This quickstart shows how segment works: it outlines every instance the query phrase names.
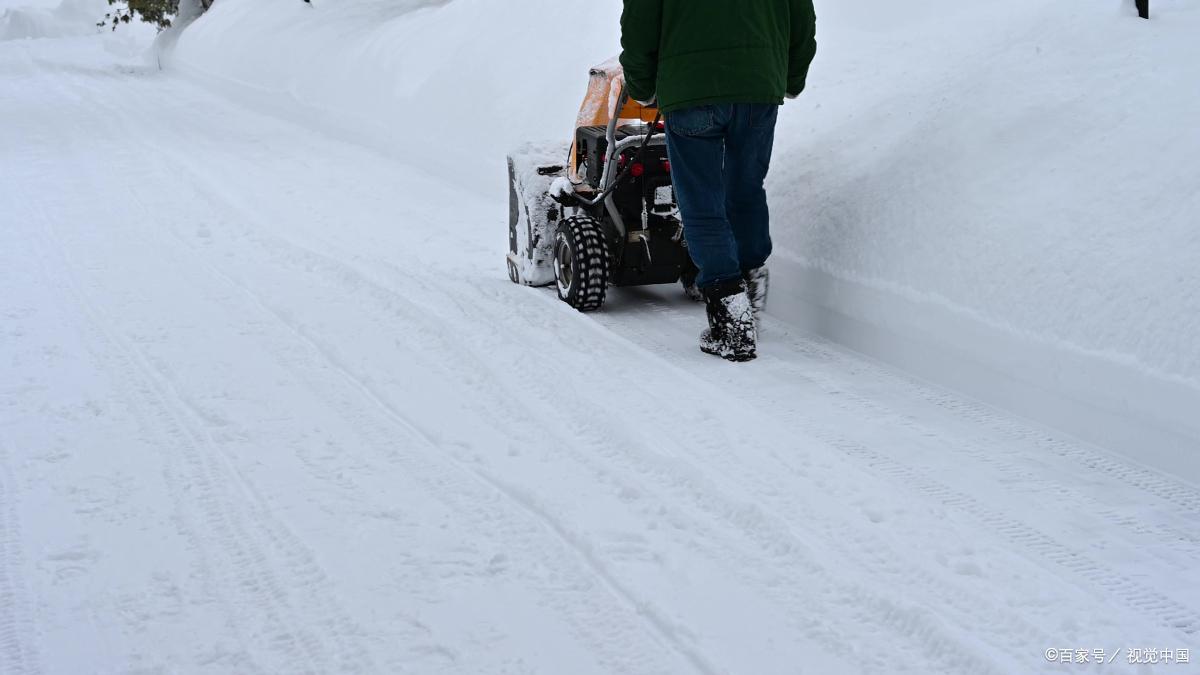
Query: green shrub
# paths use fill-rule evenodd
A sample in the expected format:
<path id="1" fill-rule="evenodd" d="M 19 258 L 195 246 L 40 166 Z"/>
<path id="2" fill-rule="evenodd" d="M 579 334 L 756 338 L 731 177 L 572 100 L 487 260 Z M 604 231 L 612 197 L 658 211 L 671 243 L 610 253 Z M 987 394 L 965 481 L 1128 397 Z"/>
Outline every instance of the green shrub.
<path id="1" fill-rule="evenodd" d="M 109 4 L 116 7 L 107 14 L 101 26 L 111 26 L 114 31 L 121 23 L 129 23 L 136 18 L 155 25 L 161 30 L 170 26 L 172 20 L 178 12 L 179 0 L 108 0 Z M 203 9 L 208 9 L 213 0 L 199 0 Z"/>

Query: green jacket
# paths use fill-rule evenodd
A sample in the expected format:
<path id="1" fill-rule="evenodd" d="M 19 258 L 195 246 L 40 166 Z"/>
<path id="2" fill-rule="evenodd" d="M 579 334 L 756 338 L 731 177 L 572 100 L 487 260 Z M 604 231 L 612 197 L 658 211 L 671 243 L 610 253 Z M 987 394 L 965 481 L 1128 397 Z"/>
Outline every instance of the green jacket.
<path id="1" fill-rule="evenodd" d="M 627 90 L 633 99 L 647 102 L 656 96 L 663 112 L 712 103 L 782 103 L 785 96 L 796 96 L 804 89 L 808 71 L 816 52 L 814 0 L 625 0 L 621 22 L 623 51 L 620 59 L 625 75 Z"/>

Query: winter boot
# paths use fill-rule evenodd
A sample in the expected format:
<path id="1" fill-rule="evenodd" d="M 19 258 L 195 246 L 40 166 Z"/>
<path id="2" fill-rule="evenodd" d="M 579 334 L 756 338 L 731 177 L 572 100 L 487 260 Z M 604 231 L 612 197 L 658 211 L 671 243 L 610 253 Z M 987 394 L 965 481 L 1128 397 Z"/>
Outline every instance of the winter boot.
<path id="1" fill-rule="evenodd" d="M 760 325 L 760 317 L 765 309 L 769 287 L 769 270 L 764 265 L 747 271 L 743 273 L 756 325 Z"/>
<path id="2" fill-rule="evenodd" d="M 733 361 L 741 362 L 752 360 L 756 357 L 757 332 L 749 297 L 743 280 L 738 279 L 719 283 L 704 290 L 709 327 L 702 333 L 700 342 L 702 351 Z"/>

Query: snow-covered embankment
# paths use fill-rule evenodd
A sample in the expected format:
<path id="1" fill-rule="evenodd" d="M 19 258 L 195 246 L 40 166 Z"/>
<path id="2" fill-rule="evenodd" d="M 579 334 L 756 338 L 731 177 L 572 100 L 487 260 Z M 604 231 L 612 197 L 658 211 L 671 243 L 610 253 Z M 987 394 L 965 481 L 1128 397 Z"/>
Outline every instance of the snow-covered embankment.
<path id="1" fill-rule="evenodd" d="M 96 32 L 108 6 L 103 0 L 6 0 L 0 3 L 0 41 L 63 37 L 85 35 Z"/>
<path id="2" fill-rule="evenodd" d="M 1200 237 L 1194 223 L 1200 211 L 1200 130 L 1194 123 L 1200 77 L 1200 10 L 1181 0 L 1159 0 L 1151 23 L 1135 19 L 1131 3 L 1062 2 L 958 3 L 941 0 L 901 9 L 880 0 L 819 3 L 821 49 L 808 92 L 783 115 L 772 180 L 777 245 L 774 313 L 868 354 L 1195 481 L 1200 479 Z M 222 0 L 179 44 L 173 67 L 392 152 L 503 199 L 503 152 L 518 141 L 568 134 L 588 66 L 617 51 L 618 1 L 361 0 L 308 6 L 296 0 Z M 495 223 L 480 223 L 479 237 L 497 242 L 497 275 L 503 274 L 504 223 L 499 206 Z"/>

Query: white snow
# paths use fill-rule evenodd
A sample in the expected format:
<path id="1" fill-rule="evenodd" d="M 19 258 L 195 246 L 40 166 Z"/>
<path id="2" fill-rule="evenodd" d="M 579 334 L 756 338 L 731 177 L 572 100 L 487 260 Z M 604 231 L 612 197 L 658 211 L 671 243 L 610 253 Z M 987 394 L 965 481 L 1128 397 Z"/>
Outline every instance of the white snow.
<path id="1" fill-rule="evenodd" d="M 32 4 L 26 0 L 2 0 L 0 4 L 0 41 L 13 40 L 63 37 L 98 33 L 101 29 L 98 25 L 104 18 L 108 6 L 105 0 L 43 0 L 39 3 Z"/>
<path id="2" fill-rule="evenodd" d="M 1155 0 L 1156 21 L 1140 23 L 1114 2 L 925 3 L 902 11 L 881 0 L 821 4 L 822 52 L 808 94 L 785 109 L 772 185 L 779 250 L 759 361 L 736 367 L 698 353 L 703 311 L 674 288 L 614 291 L 604 313 L 579 316 L 546 291 L 508 282 L 504 151 L 524 140 L 566 140 L 591 66 L 614 51 L 617 1 L 446 2 L 225 0 L 185 31 L 162 71 L 118 33 L 0 42 L 0 673 L 881 673 L 1188 672 L 1189 665 L 1131 666 L 1124 648 L 1200 649 L 1200 502 L 1196 439 L 1197 195 L 1194 6 Z M 1123 650 L 1104 668 L 1048 663 L 1048 648 Z M 1091 419 L 1104 419 L 1102 446 L 1073 438 Z M 814 328 L 891 363 L 868 359 L 815 334 Z M 1052 423 L 1047 427 L 979 402 L 979 397 Z"/>
<path id="3" fill-rule="evenodd" d="M 1135 20 L 1134 2 L 1016 0 L 991 4 L 938 1 L 888 11 L 869 1 L 822 5 L 823 50 L 808 93 L 783 115 L 779 162 L 771 183 L 777 214 L 788 224 L 774 229 L 782 253 L 776 267 L 797 294 L 775 312 L 886 361 L 1159 466 L 1200 481 L 1200 191 L 1200 127 L 1193 118 L 1200 107 L 1200 5 L 1182 0 L 1155 0 L 1153 21 Z"/>
<path id="4" fill-rule="evenodd" d="M 927 2 L 901 9 L 876 0 L 818 3 L 821 44 L 809 91 L 782 114 L 771 192 L 777 223 L 775 273 L 786 293 L 775 295 L 772 312 L 792 323 L 916 374 L 1200 482 L 1200 268 L 1200 207 L 1198 98 L 1200 7 L 1184 0 L 1155 1 L 1155 22 L 1137 21 L 1130 2 L 1015 0 L 1003 3 Z M 175 67 L 278 114 L 334 126 L 336 134 L 421 157 L 426 168 L 494 194 L 506 151 L 530 139 L 566 140 L 586 84 L 586 65 L 603 61 L 615 49 L 620 2 L 558 0 L 419 2 L 368 1 L 311 7 L 289 0 L 223 0 L 225 6 L 186 33 Z"/>

